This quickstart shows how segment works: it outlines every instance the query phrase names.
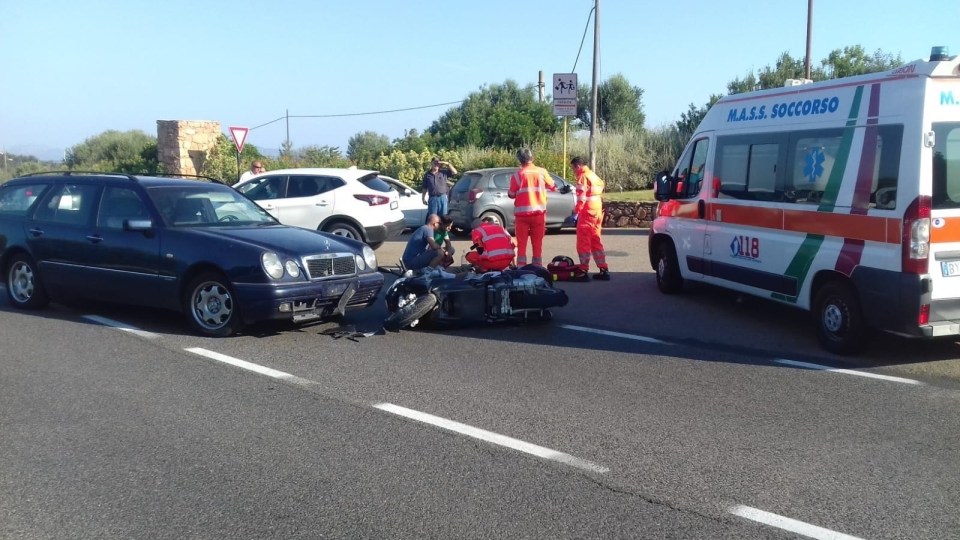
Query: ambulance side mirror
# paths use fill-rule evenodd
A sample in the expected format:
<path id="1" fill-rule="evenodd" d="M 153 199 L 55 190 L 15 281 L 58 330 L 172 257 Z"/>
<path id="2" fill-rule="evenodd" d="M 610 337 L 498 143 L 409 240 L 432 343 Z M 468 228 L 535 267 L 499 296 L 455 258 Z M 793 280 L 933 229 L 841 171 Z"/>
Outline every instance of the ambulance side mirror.
<path id="1" fill-rule="evenodd" d="M 654 196 L 657 201 L 664 201 L 669 200 L 675 183 L 666 170 L 657 173 L 654 177 Z"/>

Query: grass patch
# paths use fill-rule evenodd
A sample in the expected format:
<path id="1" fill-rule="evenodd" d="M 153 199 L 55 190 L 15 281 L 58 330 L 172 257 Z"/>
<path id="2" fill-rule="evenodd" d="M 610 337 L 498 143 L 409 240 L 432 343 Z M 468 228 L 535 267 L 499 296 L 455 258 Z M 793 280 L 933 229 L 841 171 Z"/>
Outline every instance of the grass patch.
<path id="1" fill-rule="evenodd" d="M 616 202 L 651 202 L 655 201 L 654 195 L 654 191 L 652 189 L 648 190 L 626 191 L 620 192 L 616 191 L 604 192 L 602 196 L 605 201 Z"/>

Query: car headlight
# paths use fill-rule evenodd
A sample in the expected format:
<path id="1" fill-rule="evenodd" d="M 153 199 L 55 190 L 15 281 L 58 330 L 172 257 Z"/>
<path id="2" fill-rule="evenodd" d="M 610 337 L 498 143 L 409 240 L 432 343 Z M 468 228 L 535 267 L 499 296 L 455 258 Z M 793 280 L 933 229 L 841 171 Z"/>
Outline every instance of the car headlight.
<path id="1" fill-rule="evenodd" d="M 368 246 L 363 246 L 362 253 L 362 259 L 358 254 L 357 259 L 358 269 L 363 270 L 367 268 L 374 269 L 377 267 L 377 260 L 373 249 Z"/>
<path id="2" fill-rule="evenodd" d="M 273 252 L 264 252 L 261 257 L 262 266 L 267 275 L 274 279 L 279 279 L 283 277 L 284 273 L 284 267 L 278 255 Z"/>
<path id="3" fill-rule="evenodd" d="M 301 272 L 299 265 L 295 261 L 291 260 L 287 260 L 285 264 L 286 271 L 290 276 L 295 278 L 299 276 Z"/>

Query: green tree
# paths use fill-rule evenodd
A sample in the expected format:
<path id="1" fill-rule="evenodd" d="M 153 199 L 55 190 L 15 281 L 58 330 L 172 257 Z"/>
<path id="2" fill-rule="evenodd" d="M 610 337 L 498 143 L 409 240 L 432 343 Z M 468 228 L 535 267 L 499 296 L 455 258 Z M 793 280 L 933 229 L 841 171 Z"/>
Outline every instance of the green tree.
<path id="1" fill-rule="evenodd" d="M 890 70 L 904 63 L 899 54 L 895 56 L 878 49 L 872 55 L 868 55 L 860 44 L 842 49 L 835 49 L 828 54 L 827 58 L 821 61 L 820 75 L 825 79 L 838 78 Z"/>
<path id="2" fill-rule="evenodd" d="M 884 71 L 894 68 L 902 64 L 901 56 L 885 53 L 879 49 L 871 55 L 866 53 L 862 46 L 856 45 L 832 50 L 825 59 L 821 60 L 819 67 L 811 67 L 811 80 L 817 81 Z M 757 71 L 756 75 L 749 73 L 742 79 L 738 78 L 728 83 L 729 94 L 743 93 L 755 90 L 782 87 L 787 79 L 803 79 L 805 75 L 804 59 L 795 59 L 787 52 L 783 52 L 772 67 L 768 65 Z"/>
<path id="3" fill-rule="evenodd" d="M 642 129 L 645 121 L 642 103 L 643 89 L 631 85 L 626 77 L 618 73 L 603 81 L 598 88 L 598 125 L 601 130 Z M 587 85 L 581 85 L 578 89 L 577 114 L 577 119 L 588 127 L 591 122 L 592 98 L 592 88 Z"/>
<path id="4" fill-rule="evenodd" d="M 323 145 L 325 146 L 308 146 L 292 151 L 294 158 L 294 165 L 298 167 L 326 167 L 343 168 L 351 166 L 348 160 L 344 157 L 338 147 Z"/>
<path id="5" fill-rule="evenodd" d="M 390 139 L 385 135 L 379 134 L 373 131 L 365 131 L 356 134 L 349 138 L 347 148 L 347 157 L 357 165 L 363 167 L 372 166 L 376 158 L 382 154 L 389 152 L 391 145 Z"/>
<path id="6" fill-rule="evenodd" d="M 551 106 L 537 101 L 531 89 L 519 87 L 515 81 L 508 80 L 501 84 L 495 84 L 470 94 L 461 105 L 447 111 L 427 129 L 434 138 L 436 145 L 441 148 L 456 148 L 470 145 L 482 147 L 514 148 L 547 138 L 560 129 L 560 122 L 553 116 Z"/>
<path id="7" fill-rule="evenodd" d="M 675 124 L 678 136 L 684 141 L 691 137 L 707 112 L 723 95 L 713 94 L 707 104 L 697 108 L 693 103 L 690 104 L 687 112 L 681 114 L 681 120 Z M 679 150 L 682 150 L 682 146 Z"/>
<path id="8" fill-rule="evenodd" d="M 90 138 L 67 150 L 65 164 L 71 169 L 148 174 L 153 174 L 160 170 L 157 152 L 156 138 L 138 130 L 123 132 L 110 130 Z"/>

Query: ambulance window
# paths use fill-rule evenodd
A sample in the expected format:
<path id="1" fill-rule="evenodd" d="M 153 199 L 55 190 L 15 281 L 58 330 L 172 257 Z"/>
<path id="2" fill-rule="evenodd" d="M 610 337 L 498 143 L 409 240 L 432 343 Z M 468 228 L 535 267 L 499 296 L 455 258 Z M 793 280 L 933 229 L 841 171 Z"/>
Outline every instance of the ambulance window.
<path id="1" fill-rule="evenodd" d="M 895 209 L 896 205 L 898 178 L 899 173 L 903 125 L 887 125 L 878 127 L 878 134 L 876 144 L 876 160 L 874 166 L 874 174 L 869 206 L 881 209 Z"/>
<path id="2" fill-rule="evenodd" d="M 819 204 L 825 191 L 835 163 L 839 154 L 843 137 L 843 129 L 834 129 L 811 132 L 805 132 L 798 137 L 792 139 L 793 143 L 791 156 L 793 165 L 786 183 L 787 199 L 792 202 L 801 203 Z"/>
<path id="3" fill-rule="evenodd" d="M 952 208 L 960 208 L 960 123 L 941 123 L 934 124 L 935 138 L 933 161 L 932 205 L 933 209 Z"/>
<path id="4" fill-rule="evenodd" d="M 720 142 L 718 164 L 721 197 L 768 201 L 775 199 L 777 185 L 777 170 L 780 145 L 775 143 L 752 144 L 748 143 L 726 143 Z"/>
<path id="5" fill-rule="evenodd" d="M 683 155 L 679 161 L 674 174 L 677 180 L 675 198 L 691 198 L 697 195 L 702 187 L 704 171 L 709 147 L 709 139 L 701 139 L 694 142 Z"/>

